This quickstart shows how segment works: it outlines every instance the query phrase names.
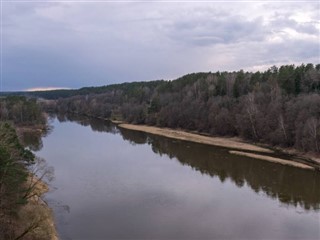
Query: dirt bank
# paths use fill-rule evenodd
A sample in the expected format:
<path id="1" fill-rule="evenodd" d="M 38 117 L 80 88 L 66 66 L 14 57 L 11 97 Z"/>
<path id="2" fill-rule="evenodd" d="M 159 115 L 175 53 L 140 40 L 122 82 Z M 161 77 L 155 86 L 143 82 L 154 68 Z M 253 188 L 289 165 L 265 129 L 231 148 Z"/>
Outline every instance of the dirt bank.
<path id="1" fill-rule="evenodd" d="M 150 126 L 127 124 L 123 123 L 118 125 L 119 127 L 132 130 L 140 131 L 153 134 L 167 137 L 182 140 L 217 146 L 235 149 L 265 153 L 273 153 L 273 151 L 269 149 L 261 147 L 251 144 L 242 142 L 239 138 L 233 138 L 211 137 L 187 132 L 179 130 L 175 130 L 166 128 L 162 128 Z"/>

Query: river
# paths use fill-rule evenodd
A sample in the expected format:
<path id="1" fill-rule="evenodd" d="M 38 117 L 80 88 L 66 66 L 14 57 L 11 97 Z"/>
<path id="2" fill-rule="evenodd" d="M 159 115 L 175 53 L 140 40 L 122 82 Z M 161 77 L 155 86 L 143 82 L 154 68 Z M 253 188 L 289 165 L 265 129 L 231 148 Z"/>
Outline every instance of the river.
<path id="1" fill-rule="evenodd" d="M 51 190 L 46 196 L 46 200 L 54 211 L 58 231 L 62 239 L 85 240 L 120 239 L 319 239 L 320 193 L 320 174 L 317 172 L 229 154 L 227 149 L 176 140 L 118 128 L 110 122 L 61 116 L 51 120 L 52 132 L 43 138 L 36 154 L 44 158 L 55 170 L 55 178 L 51 185 Z"/>

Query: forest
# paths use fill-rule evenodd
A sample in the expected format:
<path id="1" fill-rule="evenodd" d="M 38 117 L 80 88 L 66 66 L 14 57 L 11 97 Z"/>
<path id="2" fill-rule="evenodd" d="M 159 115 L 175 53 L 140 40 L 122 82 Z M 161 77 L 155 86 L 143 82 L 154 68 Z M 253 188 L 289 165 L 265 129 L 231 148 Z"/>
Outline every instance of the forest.
<path id="1" fill-rule="evenodd" d="M 72 91 L 73 96 L 64 98 L 57 92 L 48 92 L 48 99 L 57 98 L 52 101 L 44 101 L 46 110 L 64 113 L 68 112 L 102 118 L 108 118 L 122 120 L 131 123 L 152 125 L 171 128 L 176 128 L 208 134 L 215 136 L 237 136 L 251 141 L 268 144 L 274 146 L 295 148 L 300 151 L 320 153 L 320 64 L 303 64 L 298 66 L 292 65 L 286 65 L 278 67 L 274 66 L 263 72 L 246 72 L 242 70 L 235 72 L 195 73 L 189 74 L 175 80 L 167 81 L 161 80 L 157 81 L 125 83 L 93 88 L 86 88 Z M 45 92 L 34 92 L 40 96 L 46 98 Z"/>
<path id="2" fill-rule="evenodd" d="M 45 239 L 51 234 L 46 222 L 50 217 L 50 211 L 43 205 L 36 204 L 32 199 L 39 194 L 37 189 L 44 177 L 48 177 L 53 171 L 46 164 L 44 160 L 35 156 L 26 146 L 22 145 L 20 128 L 25 127 L 29 128 L 39 124 L 46 125 L 46 119 L 39 105 L 35 99 L 29 99 L 19 96 L 15 97 L 0 98 L 0 239 Z M 40 174 L 40 178 L 35 178 L 35 174 Z"/>
<path id="3" fill-rule="evenodd" d="M 0 121 L 10 121 L 16 125 L 27 125 L 44 124 L 46 123 L 46 119 L 40 107 L 35 98 L 27 98 L 23 96 L 8 96 L 6 97 L 0 98 Z"/>

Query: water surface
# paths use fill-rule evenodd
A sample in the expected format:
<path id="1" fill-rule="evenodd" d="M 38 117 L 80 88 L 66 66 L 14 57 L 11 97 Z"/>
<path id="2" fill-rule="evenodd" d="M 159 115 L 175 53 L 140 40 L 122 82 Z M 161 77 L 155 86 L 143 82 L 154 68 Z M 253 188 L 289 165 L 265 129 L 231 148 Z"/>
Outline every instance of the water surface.
<path id="1" fill-rule="evenodd" d="M 228 154 L 228 149 L 220 148 L 176 140 L 123 129 L 118 129 L 112 124 L 105 121 L 60 117 L 52 122 L 54 128 L 51 134 L 44 138 L 42 143 L 43 148 L 36 154 L 46 159 L 49 164 L 55 168 L 55 179 L 51 185 L 55 190 L 47 194 L 47 199 L 55 214 L 59 233 L 62 239 L 87 240 L 114 239 L 319 239 L 320 176 L 318 172 Z"/>

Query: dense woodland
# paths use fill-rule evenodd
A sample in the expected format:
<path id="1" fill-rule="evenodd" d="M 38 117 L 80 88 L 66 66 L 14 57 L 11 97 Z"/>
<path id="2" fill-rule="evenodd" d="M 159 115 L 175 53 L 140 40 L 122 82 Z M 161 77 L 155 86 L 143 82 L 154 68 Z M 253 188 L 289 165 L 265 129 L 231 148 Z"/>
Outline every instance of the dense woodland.
<path id="1" fill-rule="evenodd" d="M 263 72 L 247 72 L 241 71 L 235 72 L 197 73 L 189 74 L 172 81 L 159 80 L 159 81 L 127 83 L 94 88 L 86 88 L 72 91 L 73 97 L 63 98 L 59 91 L 48 92 L 48 98 L 59 98 L 54 101 L 47 102 L 46 106 L 47 110 L 62 112 L 69 112 L 97 117 L 118 119 L 137 124 L 145 124 L 173 128 L 178 128 L 221 136 L 238 136 L 252 141 L 270 144 L 274 146 L 290 147 L 309 152 L 320 152 L 320 65 L 307 64 L 298 66 L 286 65 L 278 68 L 274 66 Z M 36 93 L 46 98 L 45 92 Z"/>
<path id="2" fill-rule="evenodd" d="M 0 98 L 0 121 L 9 121 L 16 125 L 26 125 L 45 124 L 46 120 L 42 111 L 40 107 L 35 98 L 27 98 L 23 96 L 9 96 L 7 97 Z"/>
<path id="3" fill-rule="evenodd" d="M 23 237 L 23 239 L 46 239 L 49 233 L 47 228 L 44 223 L 48 218 L 48 212 L 44 207 L 40 206 L 27 205 L 29 201 L 34 195 L 34 190 L 40 182 L 36 181 L 29 181 L 36 172 L 43 174 L 40 179 L 49 174 L 48 169 L 44 161 L 38 158 L 27 148 L 22 145 L 16 130 L 19 127 L 37 124 L 45 124 L 45 118 L 39 106 L 34 99 L 28 99 L 24 97 L 9 97 L 7 98 L 0 98 L 0 239 L 19 239 Z"/>
<path id="4" fill-rule="evenodd" d="M 15 220 L 14 216 L 17 216 L 21 204 L 25 203 L 24 193 L 27 191 L 26 184 L 28 174 L 26 166 L 27 165 L 34 161 L 34 155 L 29 151 L 23 148 L 19 141 L 16 133 L 13 127 L 7 123 L 0 122 L 0 220 L 0 239 L 11 239 L 14 234 L 14 230 L 12 226 Z"/>

